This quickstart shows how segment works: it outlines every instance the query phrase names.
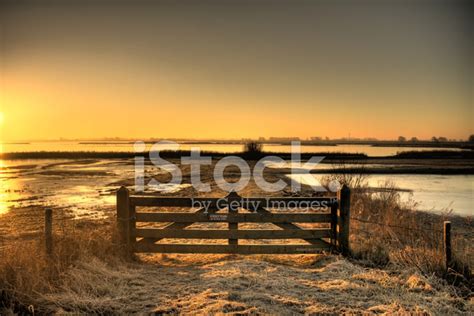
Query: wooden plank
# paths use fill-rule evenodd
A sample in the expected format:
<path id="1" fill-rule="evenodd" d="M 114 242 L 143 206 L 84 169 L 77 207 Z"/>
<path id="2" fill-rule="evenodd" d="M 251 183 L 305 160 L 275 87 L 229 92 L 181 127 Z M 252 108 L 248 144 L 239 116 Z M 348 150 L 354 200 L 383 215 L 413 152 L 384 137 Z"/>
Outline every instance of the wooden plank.
<path id="1" fill-rule="evenodd" d="M 330 244 L 321 240 L 317 244 L 309 245 L 211 245 L 171 244 L 163 244 L 141 243 L 140 242 L 135 244 L 135 252 L 141 253 L 144 252 L 171 253 L 203 253 L 226 254 L 311 254 L 322 250 L 326 250 L 330 249 Z"/>
<path id="2" fill-rule="evenodd" d="M 240 223 L 244 222 L 261 223 L 271 222 L 272 223 L 290 223 L 294 222 L 309 223 L 331 223 L 331 213 L 272 213 L 268 211 L 268 213 L 243 213 L 233 214 L 229 213 L 217 214 L 191 213 L 136 213 L 136 222 L 176 222 L 183 223 L 206 222 L 225 222 Z M 297 227 L 296 225 L 289 228 Z"/>
<path id="3" fill-rule="evenodd" d="M 201 239 L 294 239 L 317 238 L 330 238 L 332 234 L 330 229 L 311 229 L 306 230 L 298 229 L 276 230 L 193 230 L 171 229 L 136 229 L 132 232 L 136 237 L 159 238 L 178 238 Z"/>
<path id="4" fill-rule="evenodd" d="M 187 198 L 165 197 L 141 196 L 130 196 L 130 204 L 137 206 L 145 206 L 168 207 L 201 207 L 207 205 L 214 208 L 217 207 L 217 202 L 220 198 Z"/>

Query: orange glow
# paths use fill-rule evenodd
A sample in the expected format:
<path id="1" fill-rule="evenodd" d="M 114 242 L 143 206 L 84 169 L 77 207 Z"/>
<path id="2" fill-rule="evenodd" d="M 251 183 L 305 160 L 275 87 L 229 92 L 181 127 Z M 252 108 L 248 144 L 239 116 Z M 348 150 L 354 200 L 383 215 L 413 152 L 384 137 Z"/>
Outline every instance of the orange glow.
<path id="1" fill-rule="evenodd" d="M 203 6 L 198 4 L 191 10 L 186 6 L 113 6 L 95 7 L 85 13 L 67 5 L 34 6 L 34 10 L 25 5 L 5 7 L 2 17 L 6 45 L 0 50 L 1 78 L 0 98 L 1 110 L 7 118 L 3 125 L 3 141 L 69 138 L 201 138 L 231 139 L 268 137 L 341 137 L 392 139 L 402 136 L 429 139 L 434 136 L 465 140 L 472 133 L 471 58 L 466 15 L 434 7 L 412 14 L 403 7 L 374 6 L 374 10 L 355 10 L 336 5 L 329 18 L 324 17 L 325 5 L 295 6 L 289 4 L 269 9 L 265 6 Z"/>
<path id="2" fill-rule="evenodd" d="M 289 100 L 284 103 L 299 104 L 293 106 L 251 99 L 242 99 L 237 96 L 213 100 L 196 91 L 173 95 L 164 88 L 158 92 L 150 91 L 139 93 L 130 87 L 116 91 L 110 86 L 110 94 L 100 90 L 73 83 L 59 87 L 54 83 L 49 84 L 44 78 L 41 82 L 30 81 L 18 82 L 4 96 L 3 110 L 11 124 L 2 124 L 3 140 L 25 140 L 38 139 L 119 137 L 126 138 L 204 138 L 231 139 L 269 137 L 286 137 L 293 136 L 305 138 L 315 136 L 335 138 L 350 137 L 375 137 L 381 139 L 396 139 L 400 134 L 408 137 L 415 136 L 421 139 L 429 139 L 433 136 L 440 136 L 465 139 L 471 131 L 467 121 L 469 116 L 444 115 L 443 113 L 424 113 L 425 106 L 414 107 L 409 116 L 404 112 L 395 112 L 390 109 L 397 107 L 396 100 L 387 103 L 392 104 L 386 109 L 364 110 L 355 99 L 350 107 L 340 103 L 337 99 L 314 104 L 303 100 L 298 102 Z M 4 120 L 3 112 L 0 116 L 0 123 Z M 83 95 L 82 90 L 91 92 Z M 426 119 L 420 124 L 422 116 Z M 29 91 L 23 95 L 21 91 Z"/>

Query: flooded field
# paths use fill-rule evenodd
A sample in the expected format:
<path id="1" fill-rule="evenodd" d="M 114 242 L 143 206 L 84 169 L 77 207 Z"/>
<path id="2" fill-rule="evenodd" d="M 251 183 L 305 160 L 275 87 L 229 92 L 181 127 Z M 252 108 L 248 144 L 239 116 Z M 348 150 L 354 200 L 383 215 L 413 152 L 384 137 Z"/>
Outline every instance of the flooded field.
<path id="1" fill-rule="evenodd" d="M 122 160 L 6 160 L 1 162 L 0 183 L 0 214 L 5 213 L 14 208 L 21 208 L 35 206 L 44 207 L 48 206 L 67 209 L 73 213 L 75 217 L 102 218 L 106 212 L 111 210 L 115 204 L 115 191 L 122 184 L 126 184 L 133 189 L 134 171 L 133 161 Z M 372 175 L 368 177 L 369 186 L 375 188 L 382 186 L 388 181 L 392 183 L 400 189 L 403 199 L 412 199 L 419 202 L 419 210 L 439 212 L 451 210 L 456 214 L 467 216 L 472 216 L 473 202 L 474 176 L 446 175 Z M 172 186 L 164 184 L 154 188 L 154 191 L 178 192 L 190 186 L 188 179 L 181 186 Z M 153 166 L 146 166 L 146 174 L 151 176 L 165 173 L 160 168 Z M 280 168 L 289 167 L 285 164 L 273 166 L 276 174 Z M 328 164 L 322 164 L 317 167 L 324 171 L 332 166 Z M 319 180 L 328 175 L 323 173 L 312 176 Z M 284 178 L 289 176 L 283 172 L 279 176 Z"/>
<path id="2" fill-rule="evenodd" d="M 105 208 L 115 205 L 115 192 L 119 186 L 120 181 L 134 181 L 134 168 L 133 161 L 115 160 L 17 160 L 15 161 L 3 161 L 0 176 L 0 214 L 7 212 L 12 208 L 21 208 L 33 206 L 64 208 L 72 212 L 77 217 L 85 217 L 99 218 L 103 217 Z M 155 175 L 164 172 L 153 167 L 146 167 L 146 173 Z M 164 185 L 155 189 L 159 190 L 167 188 L 168 192 L 180 189 Z"/>

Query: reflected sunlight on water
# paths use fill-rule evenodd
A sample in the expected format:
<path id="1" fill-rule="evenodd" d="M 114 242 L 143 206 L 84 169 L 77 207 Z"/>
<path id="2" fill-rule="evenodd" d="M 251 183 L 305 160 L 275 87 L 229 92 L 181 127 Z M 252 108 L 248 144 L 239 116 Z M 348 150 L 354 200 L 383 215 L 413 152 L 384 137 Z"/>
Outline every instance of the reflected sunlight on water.
<path id="1" fill-rule="evenodd" d="M 7 207 L 5 203 L 6 197 L 4 191 L 5 191 L 3 177 L 4 168 L 4 164 L 2 160 L 0 160 L 0 204 L 0 215 L 6 213 L 7 209 Z M 2 152 L 1 150 L 2 145 L 0 143 L 0 153 Z"/>
<path id="2" fill-rule="evenodd" d="M 36 206 L 45 207 L 56 207 L 67 208 L 77 216 L 83 214 L 92 217 L 103 216 L 106 208 L 114 205 L 115 199 L 113 192 L 115 187 L 108 184 L 124 177 L 129 177 L 134 168 L 125 166 L 109 166 L 102 162 L 102 169 L 109 169 L 110 173 L 90 172 L 84 174 L 79 165 L 87 169 L 94 163 L 100 164 L 101 162 L 90 161 L 78 162 L 50 160 L 9 160 L 0 162 L 0 214 L 6 214 L 10 209 Z"/>
<path id="3" fill-rule="evenodd" d="M 11 205 L 11 201 L 20 200 L 21 198 L 21 190 L 18 186 L 17 180 L 10 176 L 7 170 L 7 166 L 2 159 L 0 161 L 0 215 L 6 213 Z"/>

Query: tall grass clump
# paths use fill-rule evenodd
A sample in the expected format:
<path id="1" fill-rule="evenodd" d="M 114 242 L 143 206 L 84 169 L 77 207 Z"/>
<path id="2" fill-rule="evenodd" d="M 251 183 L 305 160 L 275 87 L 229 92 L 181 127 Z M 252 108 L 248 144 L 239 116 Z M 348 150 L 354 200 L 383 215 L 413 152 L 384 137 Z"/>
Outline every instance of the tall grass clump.
<path id="1" fill-rule="evenodd" d="M 68 283 L 67 273 L 77 265 L 94 260 L 98 260 L 111 267 L 124 263 L 124 250 L 114 242 L 112 236 L 116 226 L 112 224 L 93 227 L 86 224 L 86 228 L 73 223 L 68 227 L 63 227 L 54 233 L 53 253 L 49 256 L 45 254 L 44 241 L 40 236 L 34 240 L 20 240 L 8 242 L 0 248 L 0 315 L 6 313 L 20 314 L 49 313 L 49 310 L 38 310 L 37 306 L 42 306 L 41 299 L 49 294 L 60 292 L 73 285 Z"/>
<path id="2" fill-rule="evenodd" d="M 367 175 L 362 174 L 337 174 L 326 177 L 323 181 L 328 182 L 335 179 L 351 188 L 351 206 L 350 239 L 353 257 L 369 265 L 376 266 L 384 266 L 390 264 L 406 267 L 413 267 L 426 275 L 436 275 L 457 286 L 461 294 L 468 295 L 472 292 L 474 283 L 471 270 L 474 265 L 474 251 L 472 245 L 474 240 L 472 219 L 452 215 L 448 210 L 442 214 L 437 214 L 419 211 L 417 202 L 410 198 L 401 200 L 401 192 L 393 183 L 387 182 L 380 184 L 378 188 L 369 188 Z M 443 222 L 448 219 L 453 222 L 452 241 L 454 259 L 450 266 L 446 267 L 444 256 L 443 229 Z"/>

